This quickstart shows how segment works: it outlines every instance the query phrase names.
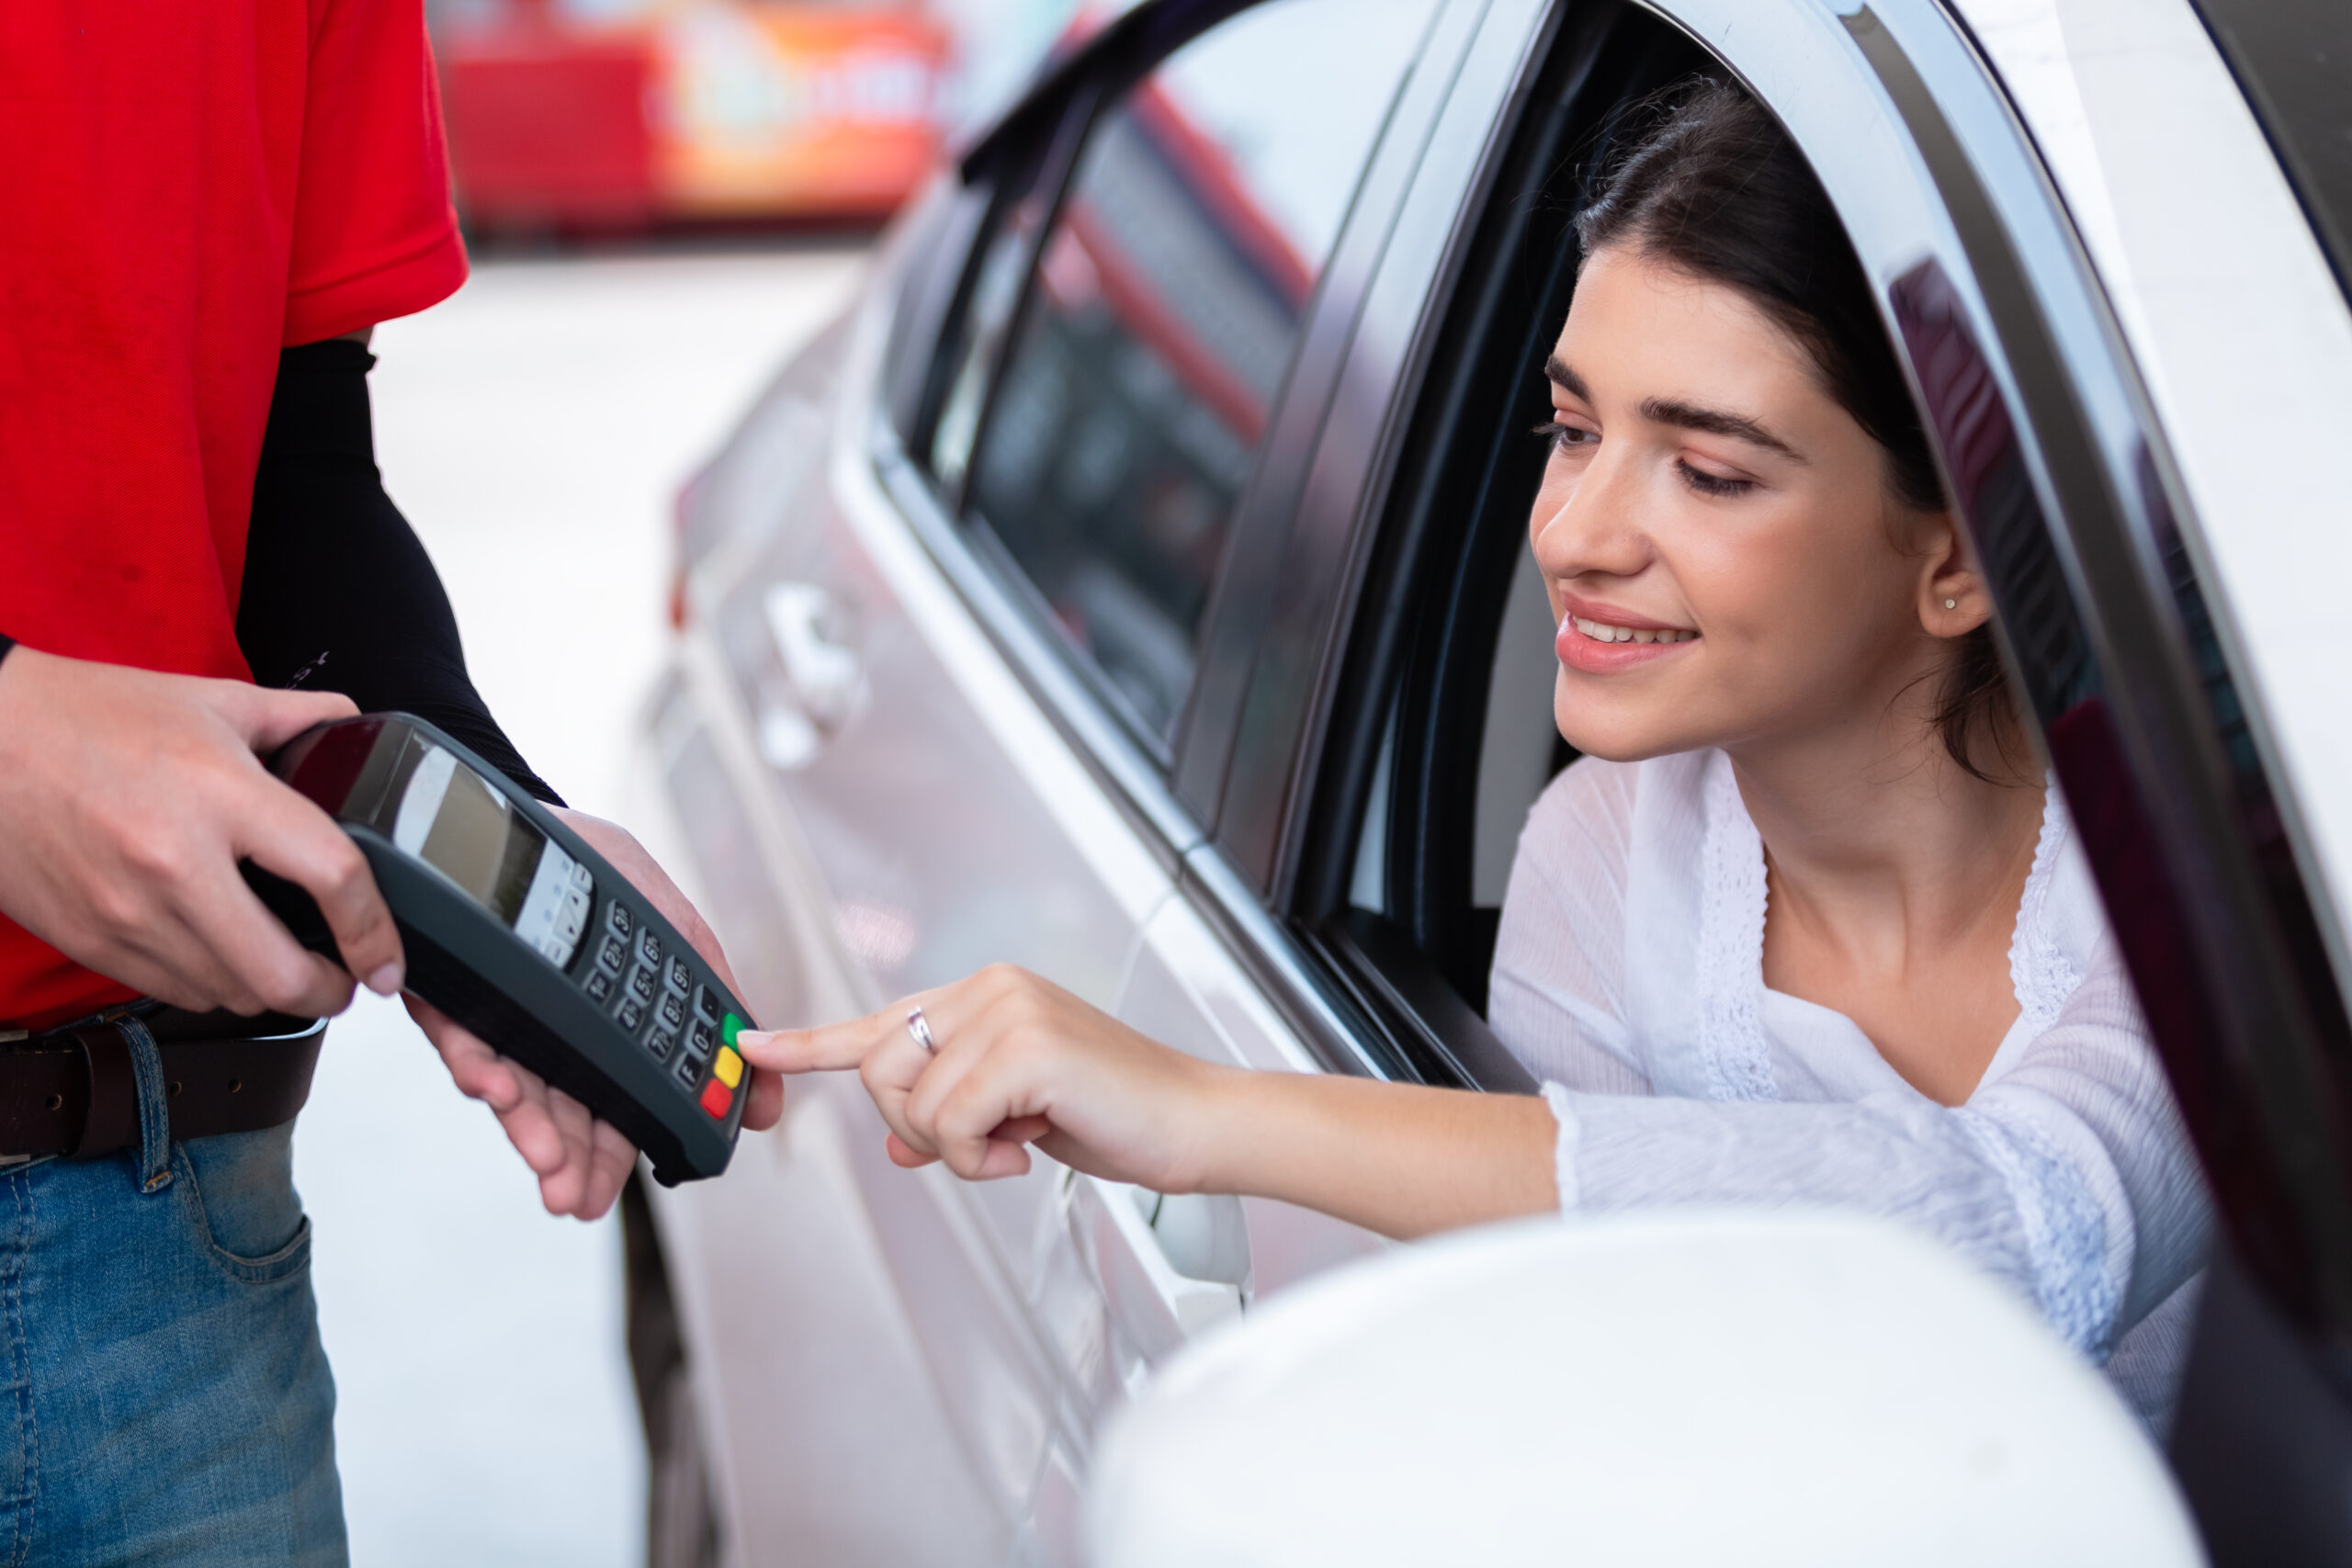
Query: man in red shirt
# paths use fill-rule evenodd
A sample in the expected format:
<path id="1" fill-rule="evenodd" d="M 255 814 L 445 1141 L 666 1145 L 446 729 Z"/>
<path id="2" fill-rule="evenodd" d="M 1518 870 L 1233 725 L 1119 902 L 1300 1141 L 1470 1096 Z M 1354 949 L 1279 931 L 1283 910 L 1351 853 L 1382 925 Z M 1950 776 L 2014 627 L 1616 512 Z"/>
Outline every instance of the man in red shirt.
<path id="1" fill-rule="evenodd" d="M 214 1101 L 183 1089 L 170 1065 L 232 1028 L 212 1011 L 320 1017 L 349 1003 L 354 974 L 385 995 L 401 987 L 401 941 L 356 849 L 322 812 L 268 775 L 257 756 L 362 699 L 445 716 L 485 757 L 545 795 L 472 694 L 437 580 L 377 481 L 366 428 L 367 330 L 444 299 L 465 276 L 419 0 L 226 0 L 158 8 L 28 0 L 0 9 L 0 1537 L 17 1562 L 210 1563 L 345 1559 L 327 1376 L 307 1278 L 308 1226 L 290 1186 L 290 1122 L 256 1105 L 300 1105 L 311 1057 L 266 1046 Z M 610 1206 L 635 1155 L 614 1129 L 423 1006 L 413 1007 L 462 1090 L 489 1101 L 555 1211 L 593 1218 Z M 301 950 L 244 886 L 243 858 L 308 887 L 334 929 L 345 968 Z M 718 963 L 703 922 L 625 832 L 575 814 L 571 819 Z M 297 669 L 288 655 L 316 622 L 337 642 Z M 747 1125 L 773 1124 L 780 1095 L 772 1080 L 755 1089 Z"/>

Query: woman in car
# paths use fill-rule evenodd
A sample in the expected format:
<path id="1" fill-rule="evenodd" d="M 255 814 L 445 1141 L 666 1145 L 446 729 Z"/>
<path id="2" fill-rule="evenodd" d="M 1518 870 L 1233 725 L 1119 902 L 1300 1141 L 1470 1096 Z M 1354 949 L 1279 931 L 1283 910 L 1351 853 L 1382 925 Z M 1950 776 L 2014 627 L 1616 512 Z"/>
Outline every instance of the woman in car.
<path id="1" fill-rule="evenodd" d="M 2199 1176 L 2058 794 L 2042 780 L 1992 644 L 1991 614 L 1863 274 L 1824 191 L 1773 119 L 1736 87 L 1699 82 L 1675 95 L 1577 220 L 1585 261 L 1548 372 L 1554 410 L 1530 536 L 1558 623 L 1557 726 L 1581 753 L 1532 810 L 1504 907 L 1492 984 L 1491 1024 L 1545 1085 L 1541 1100 L 1229 1068 L 1159 1045 L 1025 971 L 994 968 L 850 1024 L 742 1038 L 750 1061 L 788 1072 L 858 1066 L 891 1130 L 892 1157 L 985 1179 L 1027 1169 L 1026 1144 L 1082 1170 L 1165 1191 L 1243 1192 L 1295 1201 L 1396 1236 L 1553 1209 L 1581 1214 L 1672 1204 L 1815 1204 L 1869 1211 L 1927 1229 L 2015 1284 L 2160 1427 L 2166 1418 L 2209 1221 Z"/>

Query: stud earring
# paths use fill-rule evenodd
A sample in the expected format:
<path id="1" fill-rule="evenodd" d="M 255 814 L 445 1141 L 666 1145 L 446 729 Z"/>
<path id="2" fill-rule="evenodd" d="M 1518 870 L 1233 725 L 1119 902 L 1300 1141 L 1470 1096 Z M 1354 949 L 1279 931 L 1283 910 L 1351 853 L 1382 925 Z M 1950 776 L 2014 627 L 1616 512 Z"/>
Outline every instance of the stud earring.
<path id="1" fill-rule="evenodd" d="M 1948 598 L 1943 601 L 1943 607 L 1948 610 L 1957 609 L 1957 600 L 1953 598 Z"/>

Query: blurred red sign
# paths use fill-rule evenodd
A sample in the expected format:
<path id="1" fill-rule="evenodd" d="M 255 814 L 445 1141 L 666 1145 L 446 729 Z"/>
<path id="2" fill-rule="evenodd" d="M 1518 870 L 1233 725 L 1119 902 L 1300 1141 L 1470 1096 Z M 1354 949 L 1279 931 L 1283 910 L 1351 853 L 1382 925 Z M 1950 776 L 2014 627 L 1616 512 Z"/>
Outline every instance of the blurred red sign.
<path id="1" fill-rule="evenodd" d="M 774 215 L 883 216 L 927 174 L 939 146 L 938 101 L 950 54 L 947 35 L 918 6 L 851 7 L 717 0 L 653 4 L 618 22 L 582 22 L 535 0 L 514 0 L 488 17 L 445 28 L 436 40 L 458 204 L 469 221 L 485 225 L 629 225 L 670 219 Z"/>

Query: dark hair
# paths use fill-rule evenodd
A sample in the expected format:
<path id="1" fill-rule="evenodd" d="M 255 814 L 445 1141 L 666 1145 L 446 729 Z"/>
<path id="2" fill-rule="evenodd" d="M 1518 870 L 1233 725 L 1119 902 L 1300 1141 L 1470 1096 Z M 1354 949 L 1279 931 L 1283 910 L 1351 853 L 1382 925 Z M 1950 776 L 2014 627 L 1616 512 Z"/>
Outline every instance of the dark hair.
<path id="1" fill-rule="evenodd" d="M 1769 111 L 1736 85 L 1696 77 L 1669 87 L 1635 108 L 1649 123 L 1607 170 L 1575 221 L 1584 254 L 1623 243 L 1681 272 L 1739 291 L 1808 351 L 1827 393 L 1883 447 L 1892 493 L 1914 509 L 1930 512 L 1949 506 L 1918 412 L 1873 302 L 1873 291 L 1830 200 L 1805 160 Z M 2006 762 L 2010 735 L 2005 680 L 1989 625 L 1966 634 L 1946 679 L 1934 720 L 1947 750 L 1963 771 L 1987 779 L 1971 758 L 1973 732 L 1987 725 Z"/>

